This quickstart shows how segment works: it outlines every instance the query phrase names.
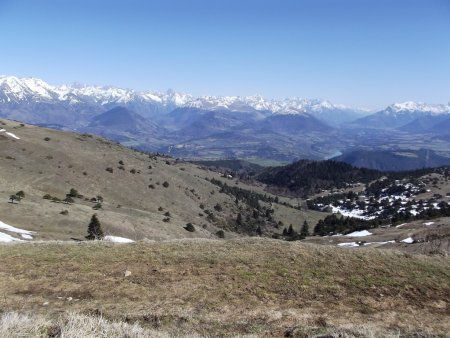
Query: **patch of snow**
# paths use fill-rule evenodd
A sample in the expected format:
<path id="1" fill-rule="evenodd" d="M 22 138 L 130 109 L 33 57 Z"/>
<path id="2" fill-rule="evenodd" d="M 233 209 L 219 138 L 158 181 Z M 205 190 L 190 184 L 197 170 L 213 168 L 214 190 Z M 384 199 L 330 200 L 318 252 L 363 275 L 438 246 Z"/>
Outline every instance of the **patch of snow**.
<path id="1" fill-rule="evenodd" d="M 25 230 L 18 228 L 12 226 L 7 224 L 0 221 L 0 229 L 5 230 L 7 231 L 22 234 L 31 235 L 35 232 L 31 231 Z"/>
<path id="2" fill-rule="evenodd" d="M 376 218 L 375 216 L 366 216 L 362 215 L 364 212 L 364 210 L 356 209 L 350 210 L 352 211 L 341 209 L 343 208 L 332 206 L 334 205 L 329 205 L 332 209 L 332 213 L 338 213 L 342 215 L 342 216 L 349 217 L 357 218 L 366 220 L 370 220 Z M 343 203 L 343 201 L 340 201 L 340 203 Z"/>
<path id="3" fill-rule="evenodd" d="M 6 134 L 13 138 L 20 140 L 21 139 L 14 134 L 9 132 L 6 132 Z"/>
<path id="4" fill-rule="evenodd" d="M 426 222 L 424 223 L 423 224 L 423 225 L 428 226 L 429 226 L 435 223 L 436 222 Z"/>
<path id="5" fill-rule="evenodd" d="M 338 246 L 343 247 L 359 247 L 359 245 L 355 242 L 350 242 L 348 243 L 339 243 Z"/>
<path id="6" fill-rule="evenodd" d="M 22 240 L 12 237 L 11 235 L 0 232 L 0 242 L 7 242 L 20 241 Z"/>
<path id="7" fill-rule="evenodd" d="M 406 225 L 407 225 L 407 223 L 403 223 L 394 227 L 399 228 L 400 228 Z"/>
<path id="8" fill-rule="evenodd" d="M 391 241 L 377 242 L 368 242 L 363 244 L 366 245 L 377 244 L 382 245 L 390 243 L 395 243 L 395 240 L 389 240 Z"/>
<path id="9" fill-rule="evenodd" d="M 127 238 L 116 236 L 111 236 L 109 235 L 104 237 L 104 240 L 116 243 L 131 243 L 136 241 Z"/>
<path id="10" fill-rule="evenodd" d="M 414 242 L 413 238 L 409 237 L 403 240 L 400 241 L 403 243 L 412 244 Z"/>
<path id="11" fill-rule="evenodd" d="M 32 240 L 33 238 L 31 235 L 27 234 L 21 234 L 21 237 L 25 239 Z"/>
<path id="12" fill-rule="evenodd" d="M 11 137 L 17 139 L 21 139 L 14 134 L 10 132 L 7 132 L 5 129 L 1 128 L 0 131 L 0 133 L 5 132 L 5 134 L 6 134 Z"/>
<path id="13" fill-rule="evenodd" d="M 356 231 L 346 235 L 344 236 L 351 237 L 362 237 L 372 235 L 372 233 L 370 233 L 370 232 L 366 230 L 361 230 L 363 231 Z"/>

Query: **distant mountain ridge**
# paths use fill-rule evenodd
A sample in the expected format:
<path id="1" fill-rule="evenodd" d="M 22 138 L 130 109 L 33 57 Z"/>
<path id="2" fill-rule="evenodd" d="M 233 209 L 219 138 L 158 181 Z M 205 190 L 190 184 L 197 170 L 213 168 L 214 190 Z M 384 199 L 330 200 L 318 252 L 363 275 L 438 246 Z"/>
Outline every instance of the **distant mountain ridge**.
<path id="1" fill-rule="evenodd" d="M 450 157 L 450 106 L 408 102 L 394 104 L 381 111 L 368 116 L 369 112 L 317 99 L 292 98 L 280 100 L 266 99 L 260 96 L 195 96 L 169 90 L 165 92 L 137 91 L 129 89 L 83 85 L 51 85 L 40 79 L 9 76 L 0 76 L 0 117 L 57 129 L 97 134 L 138 149 L 167 153 L 173 156 L 195 160 L 214 160 L 228 158 L 237 158 L 265 165 L 278 165 L 301 159 L 325 159 L 360 148 L 371 149 L 427 148 L 436 150 Z"/>
<path id="2" fill-rule="evenodd" d="M 160 113 L 167 113 L 177 108 L 193 108 L 205 110 L 222 110 L 259 113 L 263 116 L 273 114 L 302 114 L 306 112 L 319 117 L 324 115 L 332 118 L 331 112 L 345 112 L 347 121 L 352 119 L 359 115 L 364 114 L 362 110 L 331 103 L 325 100 L 297 98 L 278 100 L 269 100 L 257 95 L 244 97 L 236 96 L 211 96 L 195 97 L 189 94 L 179 93 L 169 90 L 165 92 L 138 91 L 108 86 L 102 87 L 76 84 L 71 86 L 67 85 L 55 86 L 49 84 L 42 80 L 35 78 L 20 78 L 12 76 L 0 76 L 0 104 L 19 104 L 24 102 L 55 103 L 62 103 L 70 105 L 98 105 L 103 107 L 110 108 L 114 105 L 126 106 L 145 115 L 153 115 L 156 111 Z M 343 116 L 336 116 L 336 120 L 341 120 Z"/>

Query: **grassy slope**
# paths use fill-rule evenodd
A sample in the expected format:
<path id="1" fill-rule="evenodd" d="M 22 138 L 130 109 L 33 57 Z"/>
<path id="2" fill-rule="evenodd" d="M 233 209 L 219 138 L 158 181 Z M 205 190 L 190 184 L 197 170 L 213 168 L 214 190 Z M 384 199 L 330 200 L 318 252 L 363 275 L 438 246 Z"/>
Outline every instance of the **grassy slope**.
<path id="1" fill-rule="evenodd" d="M 289 328 L 306 326 L 325 327 L 316 330 L 324 333 L 330 325 L 355 331 L 357 326 L 376 327 L 384 332 L 398 330 L 407 333 L 416 332 L 442 334 L 450 331 L 449 311 L 450 297 L 450 260 L 445 257 L 430 257 L 377 250 L 350 250 L 271 240 L 243 239 L 226 241 L 185 240 L 151 243 L 142 242 L 130 245 L 118 245 L 103 243 L 83 243 L 77 244 L 47 243 L 0 245 L 0 289 L 2 309 L 8 311 L 17 310 L 56 315 L 62 311 L 73 310 L 91 313 L 101 311 L 107 318 L 140 322 L 142 326 L 159 327 L 170 332 L 192 331 L 217 336 L 233 333 L 254 333 L 280 337 Z M 124 271 L 130 271 L 131 275 L 125 278 Z"/>
<path id="2" fill-rule="evenodd" d="M 212 210 L 216 203 L 222 204 L 223 209 L 222 213 L 214 212 L 219 219 L 219 223 L 236 217 L 238 211 L 234 203 L 234 198 L 218 192 L 219 188 L 203 179 L 213 177 L 221 179 L 217 173 L 201 170 L 196 165 L 170 160 L 171 165 L 167 165 L 164 158 L 151 159 L 145 155 L 94 136 L 85 136 L 26 125 L 22 126 L 16 122 L 0 120 L 6 130 L 14 133 L 22 139 L 18 140 L 0 134 L 0 198 L 0 220 L 17 227 L 37 231 L 36 239 L 60 239 L 67 240 L 71 237 L 82 238 L 86 232 L 87 225 L 92 214 L 97 213 L 106 233 L 136 239 L 166 239 L 192 237 L 214 238 L 218 228 L 207 221 L 203 211 L 199 204 L 204 204 L 206 209 Z M 78 198 L 72 206 L 41 199 L 43 195 L 49 194 L 63 199 L 71 188 L 76 188 L 80 194 L 90 198 L 99 194 L 104 197 L 103 209 L 98 211 L 92 210 L 93 203 Z M 299 224 L 308 216 L 296 210 L 276 206 L 277 218 L 287 224 L 300 219 Z M 9 196 L 23 189 L 27 196 L 20 204 L 12 205 L 7 202 Z M 196 225 L 197 231 L 192 234 L 182 228 L 188 221 Z M 167 210 L 171 215 L 171 221 L 167 223 L 163 222 Z M 125 170 L 118 170 L 120 159 L 124 162 Z M 164 181 L 170 182 L 168 189 L 161 186 Z M 69 215 L 59 214 L 63 210 L 69 210 Z M 113 168 L 113 174 L 106 171 L 107 167 Z M 141 172 L 132 175 L 131 168 Z M 229 232 L 228 239 L 236 235 Z M 154 189 L 149 188 L 150 183 L 154 185 Z M 236 184 L 233 180 L 227 184 Z M 201 228 L 206 223 L 207 229 Z"/>

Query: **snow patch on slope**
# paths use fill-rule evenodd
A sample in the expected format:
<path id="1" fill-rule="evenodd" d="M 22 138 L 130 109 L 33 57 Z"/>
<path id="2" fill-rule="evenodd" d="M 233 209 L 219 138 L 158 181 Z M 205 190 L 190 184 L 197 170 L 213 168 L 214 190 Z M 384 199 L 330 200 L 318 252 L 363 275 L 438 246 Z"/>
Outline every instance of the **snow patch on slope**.
<path id="1" fill-rule="evenodd" d="M 358 246 L 360 245 L 355 242 L 351 242 L 347 243 L 339 243 L 338 246 L 343 247 L 360 247 Z"/>
<path id="2" fill-rule="evenodd" d="M 4 133 L 9 136 L 15 139 L 20 140 L 20 138 L 14 134 L 10 132 L 8 132 L 4 129 L 0 129 L 0 133 Z"/>
<path id="3" fill-rule="evenodd" d="M 0 221 L 0 229 L 15 233 L 22 234 L 31 235 L 35 232 L 31 231 L 25 230 L 12 226 Z"/>
<path id="4" fill-rule="evenodd" d="M 368 236 L 373 234 L 371 233 L 370 232 L 366 230 L 361 230 L 363 231 L 356 231 L 346 235 L 344 236 L 351 237 L 363 237 Z"/>
<path id="5" fill-rule="evenodd" d="M 105 236 L 104 239 L 106 241 L 108 241 L 116 243 L 132 243 L 136 241 L 127 238 L 116 236 L 107 235 L 109 236 Z"/>
<path id="6" fill-rule="evenodd" d="M 22 240 L 12 237 L 11 235 L 0 232 L 0 242 L 11 242 L 18 241 L 18 242 L 22 241 Z"/>

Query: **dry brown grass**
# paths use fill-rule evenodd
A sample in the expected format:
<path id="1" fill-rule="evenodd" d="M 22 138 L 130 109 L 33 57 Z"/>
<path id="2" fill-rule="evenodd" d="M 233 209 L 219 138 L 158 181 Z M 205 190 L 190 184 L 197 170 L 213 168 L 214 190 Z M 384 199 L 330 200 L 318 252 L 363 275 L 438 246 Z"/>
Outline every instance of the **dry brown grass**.
<path id="1" fill-rule="evenodd" d="M 114 321 L 109 321 L 101 316 L 77 314 L 78 313 L 64 313 L 57 318 L 52 320 L 40 315 L 29 314 L 13 312 L 4 313 L 0 318 L 0 336 L 6 338 L 40 337 L 45 338 L 51 337 L 70 338 L 96 338 L 100 337 L 155 338 L 169 338 L 173 336 L 163 331 L 159 330 L 144 328 L 137 323 L 129 323 Z M 186 335 L 179 335 L 179 337 L 194 338 L 199 337 L 195 334 L 190 334 Z"/>
<path id="2" fill-rule="evenodd" d="M 219 193 L 219 188 L 207 181 L 204 177 L 221 179 L 218 173 L 201 170 L 195 165 L 170 159 L 170 165 L 166 164 L 166 158 L 153 158 L 95 136 L 89 136 L 57 131 L 0 119 L 7 125 L 3 127 L 19 135 L 20 140 L 4 137 L 0 139 L 0 220 L 17 227 L 35 231 L 38 240 L 68 240 L 72 237 L 81 238 L 86 235 L 86 228 L 93 213 L 97 213 L 106 233 L 138 240 L 144 239 L 159 240 L 196 237 L 205 238 L 215 238 L 221 222 L 225 223 L 229 218 L 235 219 L 239 211 L 232 197 Z M 94 203 L 77 198 L 73 204 L 55 203 L 41 198 L 47 194 L 63 199 L 72 187 L 87 198 L 101 195 L 104 199 L 103 208 L 96 211 L 92 209 Z M 275 219 L 286 223 L 300 224 L 307 215 L 297 210 L 277 206 Z M 8 203 L 9 196 L 22 189 L 26 194 L 26 198 L 16 205 Z M 201 205 L 212 211 L 219 220 L 217 226 L 208 221 Z M 198 231 L 190 232 L 183 229 L 186 223 L 193 223 Z M 262 192 L 262 187 L 251 187 L 239 182 L 242 187 Z M 170 223 L 163 222 L 165 212 L 171 213 Z M 223 208 L 223 212 L 215 212 L 214 207 L 218 202 Z M 237 237 L 234 232 L 226 232 L 226 238 Z M 165 180 L 169 183 L 169 187 L 162 187 Z M 119 169 L 119 161 L 123 162 L 123 170 Z M 315 223 L 317 216 L 308 220 Z M 112 174 L 104 169 L 113 168 Z M 237 184 L 228 179 L 227 184 Z M 68 215 L 60 214 L 67 209 Z M 135 174 L 131 173 L 132 168 L 136 170 Z"/>
<path id="3" fill-rule="evenodd" d="M 251 334 L 262 336 L 282 336 L 287 333 L 311 336 L 340 331 L 343 337 L 359 337 L 412 336 L 416 332 L 426 337 L 445 336 L 450 329 L 449 313 L 450 293 L 450 260 L 445 257 L 432 257 L 377 250 L 356 251 L 329 247 L 253 239 L 227 241 L 189 240 L 149 243 L 142 242 L 130 245 L 117 245 L 105 243 L 48 243 L 0 245 L 0 305 L 6 311 L 31 311 L 54 318 L 62 312 L 73 311 L 85 314 L 102 314 L 105 319 L 137 323 L 145 329 L 155 329 L 172 334 L 188 334 L 194 332 L 202 336 L 227 336 Z M 125 271 L 131 271 L 131 276 L 125 277 Z"/>
<path id="4" fill-rule="evenodd" d="M 128 323 L 121 321 L 110 321 L 101 316 L 75 313 L 64 313 L 56 318 L 50 319 L 42 315 L 9 312 L 0 315 L 0 336 L 4 338 L 30 338 L 34 337 L 45 338 L 97 338 L 101 337 L 110 338 L 180 338 L 192 338 L 213 337 L 213 335 L 201 336 L 196 333 L 176 332 L 170 334 L 162 330 L 145 328 L 136 322 Z M 367 324 L 339 328 L 331 327 L 324 328 L 317 325 L 313 326 L 297 326 L 289 328 L 284 333 L 284 337 L 324 337 L 325 332 L 328 337 L 351 338 L 363 337 L 368 338 L 382 337 L 387 338 L 399 338 L 402 334 L 397 330 L 387 331 L 378 327 Z M 257 338 L 259 335 L 235 335 L 229 334 L 235 338 Z M 421 337 L 433 334 L 421 331 Z"/>

